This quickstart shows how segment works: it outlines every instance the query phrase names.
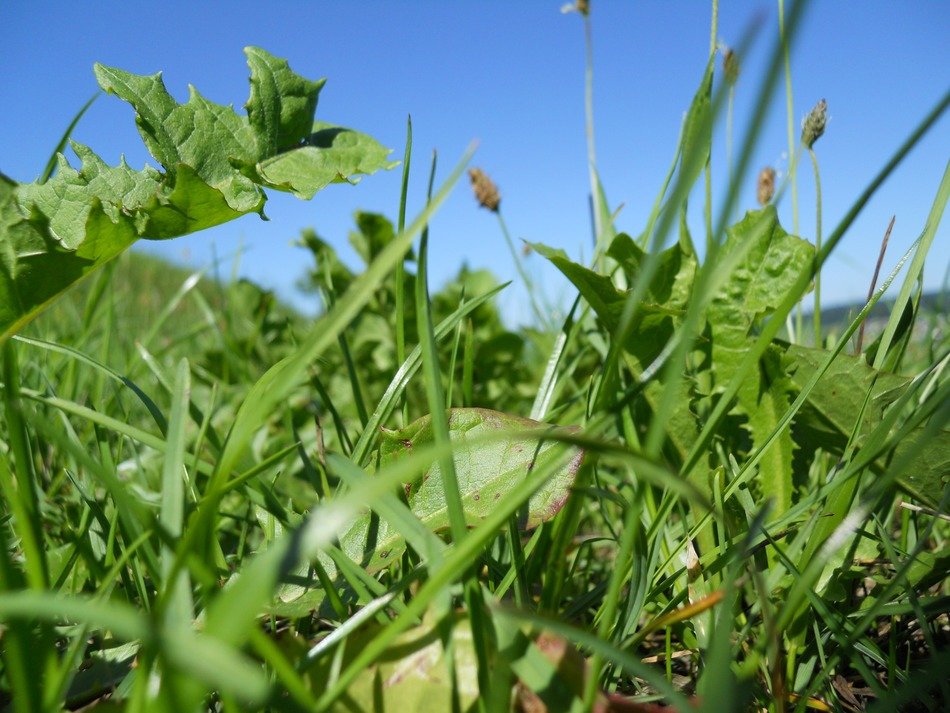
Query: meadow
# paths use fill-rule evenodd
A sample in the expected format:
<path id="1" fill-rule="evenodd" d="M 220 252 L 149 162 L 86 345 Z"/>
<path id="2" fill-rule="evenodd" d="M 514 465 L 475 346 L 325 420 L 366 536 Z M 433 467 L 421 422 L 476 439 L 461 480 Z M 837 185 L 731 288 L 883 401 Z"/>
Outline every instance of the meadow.
<path id="1" fill-rule="evenodd" d="M 99 86 L 135 107 L 138 130 L 161 170 L 107 165 L 89 148 L 73 143 L 78 168 L 62 157 L 78 114 L 39 181 L 23 185 L 0 175 L 0 326 L 2 343 L 0 583 L 0 704 L 13 711 L 313 711 L 775 711 L 944 710 L 950 702 L 948 551 L 950 490 L 950 358 L 945 311 L 922 302 L 921 272 L 950 194 L 950 167 L 935 190 L 931 215 L 919 239 L 850 320 L 823 323 L 821 304 L 805 317 L 801 302 L 820 285 L 822 268 L 873 193 L 950 105 L 946 94 L 868 181 L 839 225 L 805 239 L 782 227 L 775 207 L 798 177 L 760 176 L 760 205 L 738 206 L 739 185 L 757 179 L 749 158 L 761 125 L 753 121 L 737 147 L 734 177 L 715 210 L 708 185 L 713 125 L 727 115 L 734 56 L 713 45 L 666 176 L 659 176 L 653 212 L 638 236 L 619 232 L 592 164 L 593 255 L 584 262 L 537 242 L 524 248 L 557 268 L 573 288 L 564 316 L 554 317 L 503 222 L 503 198 L 467 152 L 447 173 L 432 163 L 425 210 L 407 220 L 408 169 L 413 159 L 411 122 L 399 162 L 365 133 L 313 121 L 322 82 L 303 78 L 271 53 L 250 46 L 251 94 L 243 114 L 195 95 L 178 105 L 158 79 L 97 64 Z M 317 317 L 303 316 L 257 285 L 185 270 L 127 249 L 139 239 L 168 239 L 262 211 L 268 190 L 309 198 L 328 185 L 382 170 L 404 171 L 397 216 L 358 212 L 349 239 L 362 264 L 348 266 L 333 247 L 341 238 L 300 230 L 300 250 L 312 263 L 303 283 L 323 304 Z M 447 285 L 429 285 L 429 223 L 444 198 L 468 180 L 480 207 L 499 216 L 498 241 L 507 243 L 532 302 L 533 322 L 513 327 L 493 301 L 504 287 L 487 271 L 463 267 Z M 793 151 L 818 177 L 825 108 L 820 104 L 807 116 Z M 784 38 L 779 38 L 757 97 L 765 103 L 782 80 Z M 707 185 L 702 236 L 686 220 L 686 199 Z M 859 338 L 862 325 L 887 295 L 888 314 Z"/>

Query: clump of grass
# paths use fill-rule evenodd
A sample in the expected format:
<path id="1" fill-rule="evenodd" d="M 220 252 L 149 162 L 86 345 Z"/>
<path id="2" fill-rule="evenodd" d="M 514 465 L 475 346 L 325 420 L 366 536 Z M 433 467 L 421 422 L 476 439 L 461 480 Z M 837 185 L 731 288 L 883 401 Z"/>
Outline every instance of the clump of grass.
<path id="1" fill-rule="evenodd" d="M 436 191 L 434 159 L 423 212 L 407 224 L 405 212 L 412 139 L 409 123 L 397 222 L 362 212 L 351 240 L 365 264 L 353 270 L 312 230 L 301 237 L 315 264 L 305 281 L 323 299 L 323 314 L 307 321 L 252 284 L 221 285 L 135 255 L 121 257 L 3 346 L 0 572 L 4 701 L 20 712 L 109 706 L 132 710 L 403 710 L 424 705 L 444 710 L 639 710 L 653 702 L 668 710 L 938 709 L 946 704 L 947 556 L 948 354 L 943 336 L 914 329 L 927 320 L 916 284 L 950 193 L 950 172 L 943 178 L 919 241 L 824 349 L 817 317 L 815 350 L 779 340 L 779 332 L 873 192 L 950 104 L 946 97 L 899 147 L 824 241 L 819 206 L 815 244 L 787 233 L 777 221 L 774 171 L 759 174 L 759 209 L 730 225 L 771 96 L 803 12 L 797 3 L 783 24 L 729 183 L 713 193 L 708 168 L 714 122 L 731 102 L 732 83 L 715 83 L 712 56 L 640 241 L 614 226 L 595 168 L 591 124 L 588 128 L 597 253 L 589 266 L 541 244 L 531 246 L 578 289 L 563 323 L 550 326 L 537 304 L 537 325 L 511 330 L 491 302 L 503 287 L 485 272 L 464 270 L 444 290 L 431 290 L 426 273 L 430 219 L 468 166 L 467 154 Z M 883 334 L 857 358 L 844 349 L 907 266 Z M 685 223 L 685 203 L 703 173 L 708 241 L 701 260 Z M 521 265 L 501 215 L 499 191 L 482 171 L 470 170 L 478 201 L 498 216 L 504 238 Z M 800 144 L 810 152 L 820 132 L 820 111 L 807 125 Z M 591 7 L 577 2 L 590 40 Z"/>

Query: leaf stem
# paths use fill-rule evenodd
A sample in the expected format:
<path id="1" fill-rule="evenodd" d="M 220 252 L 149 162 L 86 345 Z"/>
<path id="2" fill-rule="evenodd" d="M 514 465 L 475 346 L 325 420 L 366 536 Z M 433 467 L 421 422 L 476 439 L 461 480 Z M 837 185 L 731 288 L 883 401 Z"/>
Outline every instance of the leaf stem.
<path id="1" fill-rule="evenodd" d="M 797 155 L 794 128 L 793 90 L 792 83 L 790 57 L 790 42 L 786 32 L 784 0 L 778 0 L 778 11 L 779 31 L 784 61 L 787 125 L 789 178 L 790 182 L 793 220 L 793 235 L 800 235 L 798 201 L 796 159 Z"/>
<path id="2" fill-rule="evenodd" d="M 708 139 L 710 149 L 707 153 L 704 169 L 704 218 L 707 240 L 707 251 L 715 239 L 713 232 L 712 203 L 711 149 L 712 143 L 711 135 L 712 131 L 712 121 L 706 128 L 710 135 Z M 712 0 L 711 26 L 710 33 L 710 62 L 712 62 L 716 52 L 718 27 L 718 0 Z"/>

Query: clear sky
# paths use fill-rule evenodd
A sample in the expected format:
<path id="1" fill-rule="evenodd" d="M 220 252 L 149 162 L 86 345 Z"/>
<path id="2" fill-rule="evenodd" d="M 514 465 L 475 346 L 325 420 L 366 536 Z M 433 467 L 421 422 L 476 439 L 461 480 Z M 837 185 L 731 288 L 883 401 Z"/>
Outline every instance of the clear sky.
<path id="1" fill-rule="evenodd" d="M 183 102 L 190 82 L 211 100 L 241 108 L 249 90 L 242 47 L 255 44 L 289 60 L 293 69 L 308 78 L 327 77 L 316 116 L 369 133 L 402 156 L 407 115 L 412 114 L 414 137 L 409 216 L 422 206 L 431 151 L 436 148 L 443 177 L 474 138 L 481 142 L 473 164 L 484 168 L 501 187 L 503 212 L 513 236 L 560 247 L 577 259 L 591 254 L 584 112 L 584 41 L 581 17 L 560 12 L 562 0 L 455 2 L 181 2 L 4 2 L 0 6 L 0 170 L 20 181 L 34 180 L 73 114 L 97 89 L 91 66 L 97 61 L 142 74 L 163 70 L 168 91 Z M 815 145 L 821 167 L 826 236 L 894 150 L 950 87 L 950 2 L 811 2 L 792 55 L 795 127 L 819 98 L 827 98 L 830 118 L 825 136 Z M 621 229 L 639 235 L 672 157 L 682 117 L 701 77 L 709 51 L 711 2 L 592 2 L 597 166 Z M 243 249 L 239 272 L 307 307 L 314 298 L 293 297 L 293 285 L 308 265 L 308 253 L 291 245 L 303 227 L 313 227 L 353 265 L 357 260 L 347 244 L 354 209 L 376 210 L 396 219 L 400 178 L 400 170 L 365 178 L 359 186 L 333 185 L 308 203 L 271 192 L 265 223 L 253 216 L 196 235 L 161 243 L 141 241 L 139 247 L 200 268 Z M 873 199 L 829 263 L 824 282 L 825 304 L 864 297 L 889 216 L 897 217 L 885 271 L 921 232 L 950 155 L 950 117 L 944 116 Z M 438 284 L 450 278 L 462 263 L 490 269 L 502 279 L 518 278 L 493 215 L 477 208 L 467 185 L 461 183 L 431 224 L 432 278 Z M 778 23 L 776 1 L 720 2 L 718 39 L 733 46 L 760 20 L 736 89 L 735 132 L 738 146 Z M 73 134 L 114 165 L 123 152 L 134 168 L 150 160 L 134 127 L 132 109 L 114 97 L 100 96 Z M 786 97 L 780 84 L 745 183 L 740 209 L 755 208 L 755 175 L 764 164 L 787 171 Z M 810 163 L 803 161 L 799 172 L 800 234 L 815 238 L 814 185 Z M 940 287 L 950 262 L 950 230 L 943 221 L 925 272 L 927 287 Z M 568 289 L 537 255 L 527 265 L 553 301 L 566 301 Z M 718 126 L 713 160 L 716 213 L 725 184 L 725 130 Z M 529 314 L 523 292 L 513 287 L 500 301 L 511 321 L 523 321 Z M 702 243 L 701 192 L 691 202 L 693 236 Z M 779 211 L 785 228 L 792 229 L 790 196 L 786 194 Z"/>

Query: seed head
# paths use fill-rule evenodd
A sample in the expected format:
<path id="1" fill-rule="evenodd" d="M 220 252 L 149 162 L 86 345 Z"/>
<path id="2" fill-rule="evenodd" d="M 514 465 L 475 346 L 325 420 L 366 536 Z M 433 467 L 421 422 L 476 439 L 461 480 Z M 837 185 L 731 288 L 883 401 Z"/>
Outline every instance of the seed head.
<path id="1" fill-rule="evenodd" d="M 586 17 L 589 15 L 590 9 L 590 0 L 576 0 L 572 3 L 567 3 L 561 7 L 561 12 L 566 14 L 573 12 L 577 12 Z"/>
<path id="2" fill-rule="evenodd" d="M 468 171 L 470 177 L 471 183 L 476 199 L 482 207 L 486 208 L 494 212 L 498 212 L 501 198 L 497 187 L 491 179 L 479 168 L 473 168 Z"/>
<path id="3" fill-rule="evenodd" d="M 723 70 L 725 78 L 729 85 L 734 85 L 737 81 L 740 71 L 739 59 L 735 52 L 730 48 L 724 46 L 723 51 Z"/>
<path id="4" fill-rule="evenodd" d="M 757 199 L 759 204 L 764 206 L 770 202 L 775 192 L 775 185 L 776 171 L 771 167 L 765 167 L 760 172 L 758 176 L 757 187 Z"/>
<path id="5" fill-rule="evenodd" d="M 802 122 L 802 127 L 801 142 L 806 148 L 811 149 L 816 141 L 822 136 L 825 130 L 827 115 L 827 103 L 825 99 L 821 99 Z"/>

